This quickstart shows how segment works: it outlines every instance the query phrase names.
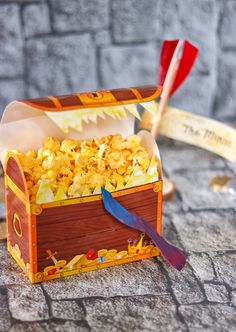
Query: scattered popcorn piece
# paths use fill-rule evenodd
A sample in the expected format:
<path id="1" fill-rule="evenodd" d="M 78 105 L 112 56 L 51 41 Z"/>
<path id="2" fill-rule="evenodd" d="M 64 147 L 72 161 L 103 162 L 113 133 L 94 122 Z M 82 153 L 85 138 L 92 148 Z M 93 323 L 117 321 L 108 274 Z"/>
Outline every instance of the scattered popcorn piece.
<path id="1" fill-rule="evenodd" d="M 61 145 L 59 140 L 53 137 L 50 137 L 46 139 L 43 144 L 43 148 L 50 150 L 54 152 L 59 151 Z"/>

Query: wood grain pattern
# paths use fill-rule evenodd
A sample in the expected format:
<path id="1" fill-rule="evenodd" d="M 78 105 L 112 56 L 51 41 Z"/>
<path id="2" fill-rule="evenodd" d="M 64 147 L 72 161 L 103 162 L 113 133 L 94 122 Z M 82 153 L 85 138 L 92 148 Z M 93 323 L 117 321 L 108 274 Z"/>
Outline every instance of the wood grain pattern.
<path id="1" fill-rule="evenodd" d="M 80 236 L 85 236 L 91 234 L 97 233 L 98 235 L 105 230 L 116 230 L 122 228 L 122 224 L 119 223 L 113 218 L 109 215 L 104 213 L 104 214 L 98 217 L 95 212 L 95 216 L 90 217 L 76 220 L 74 215 L 73 219 L 60 222 L 59 223 L 41 224 L 38 223 L 37 231 L 38 235 L 38 242 L 37 240 L 38 245 L 45 243 L 50 236 L 50 241 L 58 241 L 66 239 L 70 240 L 73 235 Z M 147 220 L 150 216 L 150 212 L 148 210 L 141 212 L 143 219 Z M 155 218 L 149 221 L 153 223 L 155 227 Z M 45 232 L 45 236 L 39 236 L 39 234 L 44 234 Z"/>
<path id="2" fill-rule="evenodd" d="M 47 255 L 46 250 L 48 250 L 48 245 L 51 245 L 51 250 L 57 252 L 56 258 L 59 260 L 62 259 L 66 260 L 68 263 L 75 255 L 80 254 L 87 253 L 89 249 L 94 248 L 95 250 L 104 249 L 115 249 L 118 251 L 127 250 L 128 244 L 127 240 L 130 238 L 139 240 L 140 234 L 141 233 L 126 226 L 124 226 L 119 229 L 115 230 L 107 230 L 99 234 L 95 233 L 85 236 L 68 240 L 51 243 L 46 243 L 40 246 L 40 250 L 38 252 L 38 271 L 42 271 L 45 267 L 52 264 L 52 262 L 45 259 Z M 63 251 L 62 255 L 61 253 L 62 249 Z M 60 251 L 57 249 L 59 247 Z M 79 253 L 77 250 L 78 247 Z"/>
<path id="3" fill-rule="evenodd" d="M 137 90 L 138 90 L 139 94 L 144 98 L 147 98 L 152 95 L 155 94 L 156 90 L 156 87 L 154 86 L 143 86 L 145 87 L 141 87 L 133 88 Z"/>
<path id="4" fill-rule="evenodd" d="M 112 93 L 116 100 L 119 101 L 133 100 L 137 98 L 136 97 L 135 95 L 131 90 L 127 89 L 115 89 L 110 91 L 112 92 Z"/>
<path id="5" fill-rule="evenodd" d="M 4 179 L 2 176 L 0 179 L 0 203 L 4 204 L 5 202 L 5 186 Z"/>
<path id="6" fill-rule="evenodd" d="M 60 102 L 63 107 L 68 107 L 73 106 L 82 105 L 82 103 L 78 95 L 64 95 L 56 98 L 60 101 Z"/>
<path id="7" fill-rule="evenodd" d="M 25 205 L 16 195 L 10 188 L 6 188 L 6 196 L 7 218 L 7 223 L 8 241 L 10 241 L 12 247 L 16 244 L 19 246 L 21 253 L 23 259 L 25 263 L 29 263 L 30 261 L 29 245 L 30 246 L 29 240 L 28 217 Z M 13 222 L 14 214 L 17 213 L 21 221 L 22 237 L 17 236 L 13 227 Z"/>
<path id="8" fill-rule="evenodd" d="M 23 176 L 23 172 L 16 160 L 15 161 L 14 157 L 9 157 L 6 167 L 6 173 L 18 188 L 26 195 L 28 195 L 28 192 L 25 179 Z"/>
<path id="9" fill-rule="evenodd" d="M 86 253 L 89 249 L 94 248 L 98 250 L 103 248 L 108 249 L 127 250 L 127 241 L 129 237 L 139 239 L 139 232 L 121 224 L 105 211 L 102 201 L 93 201 L 95 202 L 82 203 L 74 205 L 57 207 L 45 209 L 37 218 L 37 241 L 38 271 L 42 271 L 49 263 L 46 259 L 47 254 L 45 250 L 50 249 L 53 251 L 57 251 L 60 259 L 70 260 L 76 255 Z M 136 192 L 116 199 L 129 210 L 148 221 L 156 228 L 157 216 L 157 194 L 151 189 L 140 192 Z"/>

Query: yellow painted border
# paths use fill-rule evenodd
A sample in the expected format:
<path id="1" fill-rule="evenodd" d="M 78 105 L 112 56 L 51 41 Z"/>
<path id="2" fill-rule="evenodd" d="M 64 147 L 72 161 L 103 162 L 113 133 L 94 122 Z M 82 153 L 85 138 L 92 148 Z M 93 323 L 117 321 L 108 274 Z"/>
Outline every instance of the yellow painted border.
<path id="1" fill-rule="evenodd" d="M 96 195 L 91 195 L 83 197 L 68 199 L 63 200 L 44 204 L 41 205 L 42 209 L 46 208 L 50 208 L 60 206 L 64 206 L 76 204 L 102 200 L 102 196 L 103 195 L 100 194 Z M 114 197 L 118 197 L 146 190 L 151 189 L 152 189 L 156 192 L 161 191 L 162 189 L 162 180 L 159 180 L 159 181 L 143 185 L 133 187 L 112 192 L 112 196 Z M 156 184 L 158 184 L 159 183 L 158 190 Z"/>
<path id="2" fill-rule="evenodd" d="M 99 101 L 93 103 L 71 106 L 64 106 L 59 107 L 60 104 L 56 103 L 56 109 L 51 109 L 47 107 L 38 105 L 36 106 L 33 99 L 31 100 L 18 100 L 16 101 L 28 105 L 34 108 L 49 112 L 67 111 L 91 108 L 105 107 L 122 105 L 137 104 L 151 101 L 156 99 L 160 96 L 162 91 L 162 87 L 157 85 L 155 93 L 149 97 L 144 97 L 146 98 L 141 97 L 141 99 L 135 99 L 122 101 L 118 101 L 114 100 L 106 101 L 104 100 L 103 102 Z M 102 90 L 100 91 L 95 91 L 93 92 L 100 93 L 104 93 L 102 94 L 108 93 L 108 96 L 110 99 L 111 95 L 110 90 Z M 83 97 L 87 95 L 87 93 L 78 94 L 78 93 L 73 94 L 79 96 L 80 99 L 85 98 Z M 54 101 L 54 98 L 61 97 L 59 96 L 50 96 L 50 100 Z M 131 88 L 127 88 L 133 91 L 135 87 Z M 138 91 L 138 89 L 136 93 L 135 95 L 137 95 Z M 89 92 L 92 93 L 93 91 Z"/>
<path id="3" fill-rule="evenodd" d="M 161 254 L 157 254 L 153 255 L 151 253 L 149 254 L 140 255 L 122 259 L 115 261 L 104 263 L 102 265 L 98 263 L 94 265 L 72 270 L 64 271 L 53 275 L 49 275 L 45 276 L 43 272 L 39 272 L 35 274 L 32 274 L 31 279 L 32 277 L 31 282 L 36 283 L 56 279 L 73 275 L 83 273 L 110 267 L 124 264 L 141 260 L 148 258 L 159 256 Z"/>
<path id="4" fill-rule="evenodd" d="M 162 232 L 162 191 L 160 191 L 156 194 L 158 195 L 157 200 L 157 215 L 156 230 L 161 236 Z"/>
<path id="5" fill-rule="evenodd" d="M 17 236 L 21 238 L 23 234 L 22 233 L 21 219 L 19 217 L 18 213 L 14 213 L 13 216 L 13 229 Z M 19 224 L 18 224 L 20 231 L 19 233 L 16 227 L 16 222 L 17 220 Z"/>
<path id="6" fill-rule="evenodd" d="M 36 273 L 37 271 L 37 232 L 36 217 L 35 215 L 31 215 L 30 217 L 29 215 L 28 223 L 29 241 L 29 245 L 30 263 L 30 269 L 32 273 Z"/>
<path id="7" fill-rule="evenodd" d="M 14 159 L 18 166 L 21 174 L 21 176 L 23 180 L 25 189 L 25 193 L 22 192 L 12 180 L 12 182 L 21 193 L 24 194 L 25 198 L 29 200 L 29 195 L 28 190 L 24 173 L 23 169 L 19 160 L 17 156 L 14 152 L 10 151 L 8 151 L 6 157 L 4 167 L 5 173 L 6 177 L 7 175 L 10 180 L 10 177 L 7 173 L 7 164 L 9 159 L 12 158 Z"/>
<path id="8" fill-rule="evenodd" d="M 72 270 L 63 271 L 59 273 L 52 275 L 46 275 L 45 276 L 43 272 L 32 272 L 31 268 L 30 271 L 26 271 L 25 265 L 21 259 L 17 256 L 12 247 L 10 243 L 8 241 L 7 246 L 7 248 L 9 252 L 26 275 L 32 284 L 33 283 L 38 283 L 51 280 L 60 278 L 70 276 L 77 274 L 88 272 L 120 265 L 141 260 L 154 257 L 160 256 L 160 252 L 157 254 L 151 254 L 151 253 L 140 255 L 135 255 L 135 256 L 122 259 L 105 263 L 99 263 L 89 266 Z"/>
<path id="9" fill-rule="evenodd" d="M 30 203 L 26 196 L 18 187 L 10 178 L 6 173 L 5 175 L 5 182 L 6 186 L 8 186 L 17 196 L 26 206 L 27 212 L 31 211 L 30 210 Z"/>
<path id="10" fill-rule="evenodd" d="M 27 273 L 25 266 L 25 265 L 21 259 L 17 256 L 13 249 L 11 245 L 8 240 L 7 244 L 7 248 L 9 252 L 16 262 L 32 283 L 33 283 L 33 275 L 29 270 Z"/>

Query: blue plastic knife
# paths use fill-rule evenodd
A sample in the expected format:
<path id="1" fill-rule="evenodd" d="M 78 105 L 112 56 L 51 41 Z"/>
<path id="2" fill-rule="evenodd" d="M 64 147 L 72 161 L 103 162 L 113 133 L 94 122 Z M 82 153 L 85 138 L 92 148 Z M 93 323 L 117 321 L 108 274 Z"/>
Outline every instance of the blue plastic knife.
<path id="1" fill-rule="evenodd" d="M 130 227 L 138 230 L 148 235 L 160 250 L 164 258 L 175 268 L 180 271 L 185 265 L 186 261 L 186 254 L 180 249 L 174 246 L 169 243 L 161 236 L 157 233 L 149 223 L 143 220 L 137 216 L 131 213 L 118 203 L 106 189 L 102 188 L 102 195 L 104 206 L 107 212 L 111 214 L 115 218 L 122 223 Z"/>

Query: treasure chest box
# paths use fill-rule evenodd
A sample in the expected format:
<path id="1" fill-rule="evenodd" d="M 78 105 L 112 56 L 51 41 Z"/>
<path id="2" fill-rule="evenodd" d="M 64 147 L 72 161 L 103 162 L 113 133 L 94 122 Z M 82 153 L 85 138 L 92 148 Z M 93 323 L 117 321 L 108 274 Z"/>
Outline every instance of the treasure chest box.
<path id="1" fill-rule="evenodd" d="M 121 264 L 159 255 L 159 251 L 145 235 L 127 226 L 120 223 L 104 209 L 101 192 L 97 191 L 86 193 L 80 197 L 51 200 L 47 202 L 37 203 L 31 201 L 28 187 L 24 171 L 15 150 L 25 152 L 31 149 L 38 149 L 45 138 L 51 136 L 61 140 L 69 137 L 75 139 L 87 139 L 93 136 L 102 136 L 119 134 L 125 137 L 134 134 L 135 118 L 139 118 L 139 110 L 143 108 L 152 112 L 152 104 L 159 96 L 162 88 L 153 86 L 142 87 L 74 94 L 70 95 L 37 99 L 14 101 L 6 107 L 1 122 L 1 138 L 0 151 L 5 173 L 5 180 L 7 232 L 7 245 L 10 253 L 26 274 L 31 282 L 35 283 L 66 276 Z M 141 130 L 138 134 L 141 139 L 141 143 L 150 155 L 155 155 L 158 161 L 157 166 L 158 177 L 136 186 L 135 181 L 127 186 L 113 188 L 112 195 L 121 204 L 130 211 L 147 221 L 161 234 L 162 202 L 162 174 L 160 158 L 156 143 L 149 133 Z"/>

